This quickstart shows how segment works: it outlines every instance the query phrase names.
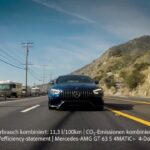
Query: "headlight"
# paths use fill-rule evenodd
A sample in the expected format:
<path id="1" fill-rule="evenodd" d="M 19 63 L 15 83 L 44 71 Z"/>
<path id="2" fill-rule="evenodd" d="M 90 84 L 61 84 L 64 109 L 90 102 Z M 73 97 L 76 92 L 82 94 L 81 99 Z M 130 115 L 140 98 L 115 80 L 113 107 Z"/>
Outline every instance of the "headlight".
<path id="1" fill-rule="evenodd" d="M 49 91 L 53 94 L 60 94 L 62 91 L 58 89 L 52 89 Z"/>
<path id="2" fill-rule="evenodd" d="M 103 92 L 102 88 L 97 89 L 93 90 L 93 93 L 97 95 L 98 94 L 102 94 Z"/>

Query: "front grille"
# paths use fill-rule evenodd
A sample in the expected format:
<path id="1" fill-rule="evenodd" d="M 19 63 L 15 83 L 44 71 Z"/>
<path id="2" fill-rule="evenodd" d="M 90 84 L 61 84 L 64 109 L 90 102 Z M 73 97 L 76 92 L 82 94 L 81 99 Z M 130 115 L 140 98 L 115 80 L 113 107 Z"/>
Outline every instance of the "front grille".
<path id="1" fill-rule="evenodd" d="M 68 91 L 63 91 L 60 95 L 62 99 L 66 100 L 77 99 L 84 99 L 82 100 L 86 99 L 89 99 L 93 97 L 93 91 L 82 91 L 70 90 L 66 90 Z"/>

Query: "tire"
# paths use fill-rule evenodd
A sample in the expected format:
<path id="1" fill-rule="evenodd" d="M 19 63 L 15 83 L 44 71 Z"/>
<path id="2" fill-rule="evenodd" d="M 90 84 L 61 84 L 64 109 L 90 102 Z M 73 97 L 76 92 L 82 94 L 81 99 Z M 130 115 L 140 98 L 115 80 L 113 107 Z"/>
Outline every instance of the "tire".
<path id="1" fill-rule="evenodd" d="M 48 109 L 51 110 L 50 102 L 48 100 Z"/>
<path id="2" fill-rule="evenodd" d="M 51 105 L 49 101 L 48 102 L 48 109 L 51 110 L 55 108 L 51 107 Z"/>
<path id="3" fill-rule="evenodd" d="M 48 106 L 48 109 L 51 110 L 51 108 L 52 107 Z"/>

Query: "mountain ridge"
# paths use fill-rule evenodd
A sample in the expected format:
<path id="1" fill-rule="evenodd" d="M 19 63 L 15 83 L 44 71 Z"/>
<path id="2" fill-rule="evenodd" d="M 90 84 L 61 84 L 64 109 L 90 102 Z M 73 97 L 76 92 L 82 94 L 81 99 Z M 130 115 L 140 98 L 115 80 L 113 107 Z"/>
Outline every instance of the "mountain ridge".
<path id="1" fill-rule="evenodd" d="M 131 95 L 136 96 L 134 95 L 145 96 L 150 96 L 150 91 L 148 90 L 150 87 L 150 36 L 148 35 L 144 35 L 146 36 L 139 37 L 122 44 L 117 45 L 110 48 L 104 52 L 101 56 L 96 59 L 91 63 L 73 72 L 73 74 L 79 74 L 88 75 L 92 77 L 94 79 L 99 80 L 101 85 L 104 89 L 106 94 L 110 94 L 110 95 L 114 94 L 127 95 Z"/>

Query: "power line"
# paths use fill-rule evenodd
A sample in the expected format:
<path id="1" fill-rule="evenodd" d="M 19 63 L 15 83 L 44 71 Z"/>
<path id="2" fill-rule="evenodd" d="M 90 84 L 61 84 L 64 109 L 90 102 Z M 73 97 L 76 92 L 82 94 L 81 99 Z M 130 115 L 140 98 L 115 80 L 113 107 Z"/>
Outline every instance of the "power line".
<path id="1" fill-rule="evenodd" d="M 43 67 L 43 84 L 44 86 L 46 76 L 45 75 L 45 67 L 49 65 L 39 65 Z"/>
<path id="2" fill-rule="evenodd" d="M 11 63 L 15 63 L 13 61 L 8 58 L 3 54 L 0 54 L 0 56 L 2 59 Z M 15 64 L 16 66 L 16 63 Z"/>
<path id="3" fill-rule="evenodd" d="M 4 54 L 0 54 L 0 57 L 2 60 L 12 64 L 18 67 L 22 68 L 22 65 L 20 65 L 16 63 L 14 62 L 16 61 L 13 61 L 5 56 Z"/>
<path id="4" fill-rule="evenodd" d="M 36 71 L 30 68 L 28 69 L 31 71 L 33 71 L 31 72 L 37 76 L 42 76 L 38 74 L 40 73 L 34 72 Z"/>
<path id="5" fill-rule="evenodd" d="M 6 64 L 16 68 L 24 70 L 24 68 L 19 67 L 15 65 L 5 61 L 6 60 L 0 59 L 0 61 Z"/>
<path id="6" fill-rule="evenodd" d="M 39 74 L 33 70 L 34 69 L 29 68 L 29 71 L 33 78 L 37 79 L 37 80 L 41 81 L 40 77 L 39 79 Z"/>
<path id="7" fill-rule="evenodd" d="M 20 60 L 13 56 L 9 54 L 9 53 L 2 49 L 0 49 L 1 52 L 10 58 L 12 58 L 10 59 L 18 63 L 19 61 L 19 64 L 23 64 Z"/>
<path id="8" fill-rule="evenodd" d="M 30 75 L 35 79 L 39 81 L 42 81 L 35 75 L 34 74 L 30 69 L 29 71 Z"/>

